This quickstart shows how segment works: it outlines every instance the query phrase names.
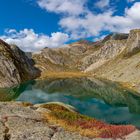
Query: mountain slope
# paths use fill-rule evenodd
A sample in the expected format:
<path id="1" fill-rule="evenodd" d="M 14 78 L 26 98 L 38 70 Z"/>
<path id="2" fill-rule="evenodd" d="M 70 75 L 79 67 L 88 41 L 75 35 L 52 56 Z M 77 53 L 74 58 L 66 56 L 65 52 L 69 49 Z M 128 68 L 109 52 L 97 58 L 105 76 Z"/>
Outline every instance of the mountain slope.
<path id="1" fill-rule="evenodd" d="M 124 82 L 128 82 L 133 84 L 133 86 L 139 90 L 140 78 L 139 79 L 140 73 L 140 30 L 132 30 L 129 35 L 129 38 L 128 38 L 124 48 L 123 52 L 121 53 L 115 58 L 111 60 L 104 65 L 95 70 L 92 71 L 96 73 L 96 74 L 108 79 L 116 81 Z"/>
<path id="2" fill-rule="evenodd" d="M 45 72 L 50 71 L 77 71 L 90 72 L 91 74 L 95 74 L 100 77 L 100 76 L 108 79 L 117 81 L 126 82 L 130 82 L 134 83 L 135 82 L 139 84 L 140 82 L 139 76 L 140 76 L 140 42 L 140 29 L 134 29 L 136 30 L 131 30 L 129 34 L 117 33 L 108 35 L 104 39 L 97 42 L 91 42 L 83 40 L 58 48 L 46 48 L 42 50 L 40 54 L 33 54 L 33 58 L 36 62 L 36 66 L 41 69 L 41 71 Z"/>
<path id="3" fill-rule="evenodd" d="M 41 53 L 37 54 L 33 54 L 33 59 L 35 60 L 36 64 L 36 66 L 40 68 L 43 71 L 76 71 L 80 70 L 81 64 L 81 59 L 88 55 L 89 54 L 95 51 L 95 50 L 99 48 L 97 47 L 101 44 L 97 43 L 94 43 L 87 41 L 81 41 L 74 43 L 64 46 L 65 47 L 56 48 L 50 49 L 52 48 L 46 48 L 41 51 Z M 98 46 L 96 47 L 92 47 L 96 45 L 96 44 L 100 44 Z"/>
<path id="4" fill-rule="evenodd" d="M 73 70 L 82 71 L 89 71 L 95 69 L 101 65 L 105 63 L 109 60 L 115 57 L 121 53 L 124 50 L 126 42 L 127 42 L 128 34 L 113 34 L 109 35 L 102 40 L 97 42 L 91 42 L 84 40 L 69 44 L 63 47 L 57 48 L 47 48 L 43 49 L 40 53 L 37 54 L 33 54 L 33 59 L 35 60 L 36 64 L 37 67 L 41 68 L 42 71 L 75 71 Z"/>

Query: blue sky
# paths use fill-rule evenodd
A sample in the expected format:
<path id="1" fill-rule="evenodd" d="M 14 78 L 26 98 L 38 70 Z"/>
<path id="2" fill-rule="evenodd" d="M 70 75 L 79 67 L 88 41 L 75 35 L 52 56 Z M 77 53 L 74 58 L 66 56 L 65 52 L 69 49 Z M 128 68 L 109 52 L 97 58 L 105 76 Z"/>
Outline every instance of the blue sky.
<path id="1" fill-rule="evenodd" d="M 25 28 L 32 29 L 39 33 L 52 34 L 50 33 L 55 32 L 59 29 L 58 28 L 57 24 L 59 20 L 59 16 L 56 16 L 58 15 L 52 13 L 48 13 L 40 8 L 38 6 L 36 2 L 35 1 L 25 0 L 0 0 L 0 1 L 2 4 L 0 6 L 0 16 L 1 20 L 0 25 L 0 34 L 3 34 L 5 29 L 12 29 L 21 30 Z M 53 27 L 51 28 L 50 29 L 50 24 Z"/>
<path id="2" fill-rule="evenodd" d="M 0 0 L 1 4 L 0 5 L 0 37 L 7 42 L 12 44 L 16 44 L 22 49 L 26 51 L 37 51 L 45 47 L 58 47 L 69 42 L 78 40 L 82 38 L 93 40 L 97 40 L 103 38 L 107 34 L 113 32 L 129 32 L 129 29 L 140 28 L 140 0 Z"/>

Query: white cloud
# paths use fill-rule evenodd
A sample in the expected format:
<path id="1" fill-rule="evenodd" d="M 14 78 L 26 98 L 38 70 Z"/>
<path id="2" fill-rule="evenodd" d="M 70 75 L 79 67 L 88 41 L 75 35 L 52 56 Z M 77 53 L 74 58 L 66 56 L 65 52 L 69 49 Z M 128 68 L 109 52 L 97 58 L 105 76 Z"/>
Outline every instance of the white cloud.
<path id="1" fill-rule="evenodd" d="M 140 15 L 139 17 L 140 9 L 140 2 L 139 2 L 132 4 L 132 7 L 128 8 L 125 9 L 125 12 L 123 16 L 112 15 L 115 13 L 111 10 L 109 10 L 101 13 L 95 14 L 93 12 L 89 11 L 84 15 L 86 16 L 80 17 L 70 16 L 66 17 L 62 17 L 59 23 L 59 24 L 65 31 L 70 33 L 73 39 L 74 38 L 78 38 L 85 37 L 98 36 L 102 31 L 119 32 L 127 32 L 131 29 L 136 28 L 140 28 Z"/>
<path id="2" fill-rule="evenodd" d="M 115 10 L 111 9 L 113 7 L 109 8 L 110 0 L 99 0 L 97 3 L 93 4 L 99 7 L 97 8 L 103 8 L 108 7 L 108 9 L 103 9 L 105 10 L 100 13 L 95 11 L 91 11 L 88 7 L 87 4 L 87 0 L 39 0 L 38 3 L 40 7 L 45 9 L 45 10 L 57 13 L 61 13 L 59 24 L 60 26 L 65 32 L 70 34 L 71 38 L 76 39 L 89 37 L 93 36 L 95 37 L 99 36 L 101 32 L 105 31 L 114 32 L 127 32 L 131 29 L 136 28 L 140 28 L 140 15 L 139 17 L 140 9 L 140 2 L 135 2 L 130 8 L 126 8 L 124 14 L 125 15 L 120 16 L 114 15 Z M 63 6 L 67 3 L 70 3 L 67 5 L 71 5 L 71 7 Z M 78 8 L 75 7 L 80 7 Z"/>
<path id="3" fill-rule="evenodd" d="M 27 51 L 38 51 L 44 48 L 45 47 L 58 47 L 62 45 L 69 40 L 69 36 L 67 34 L 59 32 L 53 33 L 49 36 L 43 34 L 39 34 L 35 33 L 33 29 L 26 29 L 19 31 L 19 32 L 14 29 L 9 29 L 11 30 L 6 30 L 6 35 L 2 36 L 0 36 L 0 38 L 4 40 L 8 43 L 11 44 L 15 44 L 21 48 L 22 50 Z"/>
<path id="4" fill-rule="evenodd" d="M 102 9 L 109 6 L 110 2 L 110 0 L 99 0 L 96 4 L 95 2 L 95 6 Z"/>
<path id="5" fill-rule="evenodd" d="M 66 14 L 64 13 L 71 15 L 79 15 L 83 13 L 84 11 L 84 5 L 86 2 L 86 0 L 38 0 L 38 2 L 37 2 L 40 7 L 48 11 L 57 13 L 61 13 Z"/>
<path id="6" fill-rule="evenodd" d="M 140 2 L 138 2 L 134 4 L 130 9 L 126 8 L 125 13 L 126 11 L 126 16 L 127 16 L 132 19 L 135 20 L 136 20 L 140 21 Z"/>
<path id="7" fill-rule="evenodd" d="M 106 12 L 106 13 L 95 15 L 91 13 L 88 13 L 84 18 L 78 17 L 66 17 L 65 19 L 65 17 L 61 19 L 59 25 L 63 28 L 68 32 L 70 32 L 72 38 L 76 39 L 79 38 L 84 38 L 89 37 L 95 35 L 93 36 L 99 35 L 99 33 L 103 30 L 104 30 L 107 25 L 106 25 L 110 19 L 112 12 Z"/>

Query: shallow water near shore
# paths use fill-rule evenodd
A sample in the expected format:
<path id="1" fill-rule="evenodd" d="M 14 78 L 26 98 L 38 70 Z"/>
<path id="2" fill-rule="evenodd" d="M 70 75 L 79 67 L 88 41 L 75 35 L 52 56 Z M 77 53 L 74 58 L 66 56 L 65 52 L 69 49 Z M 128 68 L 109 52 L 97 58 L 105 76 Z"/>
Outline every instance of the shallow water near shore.
<path id="1" fill-rule="evenodd" d="M 71 78 L 67 79 L 51 79 L 39 81 L 29 81 L 14 88 L 6 89 L 0 89 L 0 101 L 9 101 L 13 100 L 20 101 L 30 102 L 34 104 L 38 103 L 55 102 L 62 102 L 73 106 L 81 113 L 112 124 L 132 124 L 136 126 L 140 127 L 140 96 L 133 92 L 122 88 L 121 86 L 115 83 L 113 83 L 109 81 L 105 81 L 96 79 L 82 78 Z"/>

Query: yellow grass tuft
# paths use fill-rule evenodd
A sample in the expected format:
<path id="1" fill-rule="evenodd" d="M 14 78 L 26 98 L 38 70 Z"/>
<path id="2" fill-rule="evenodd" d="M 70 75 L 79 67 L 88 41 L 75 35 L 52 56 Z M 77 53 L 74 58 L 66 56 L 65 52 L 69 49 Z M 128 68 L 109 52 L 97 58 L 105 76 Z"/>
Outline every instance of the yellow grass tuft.
<path id="1" fill-rule="evenodd" d="M 89 73 L 79 72 L 80 71 L 74 72 L 52 72 L 46 71 L 48 72 L 42 72 L 42 73 L 39 79 L 43 79 L 56 78 L 74 78 L 87 77 L 91 75 Z"/>

